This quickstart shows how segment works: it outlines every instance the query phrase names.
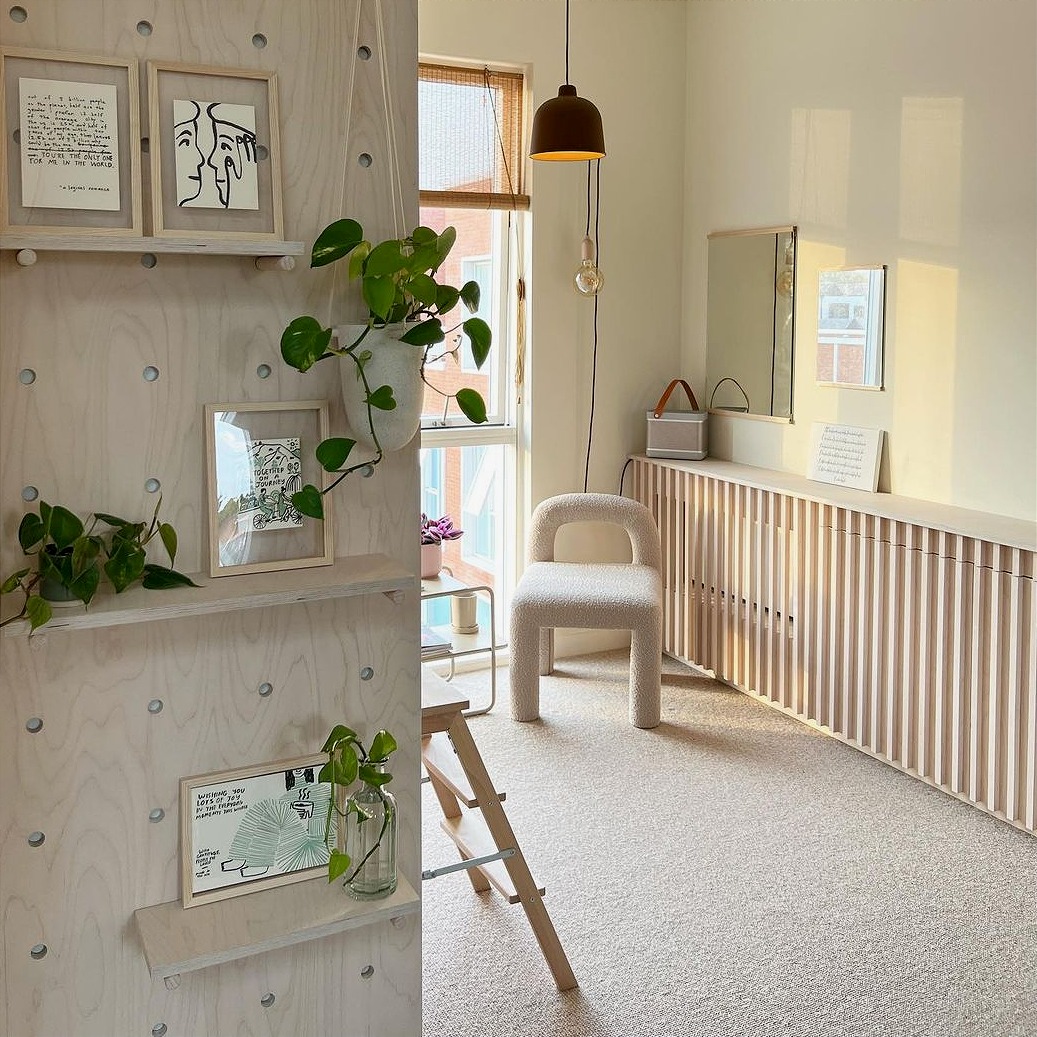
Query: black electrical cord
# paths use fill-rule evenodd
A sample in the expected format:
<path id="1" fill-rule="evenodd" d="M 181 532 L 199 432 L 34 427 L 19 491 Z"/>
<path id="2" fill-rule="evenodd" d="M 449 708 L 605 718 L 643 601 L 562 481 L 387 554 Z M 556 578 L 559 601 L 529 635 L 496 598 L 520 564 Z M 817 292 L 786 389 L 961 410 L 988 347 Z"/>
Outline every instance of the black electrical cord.
<path id="1" fill-rule="evenodd" d="M 595 403 L 598 342 L 598 295 L 595 293 L 593 315 L 593 343 L 590 403 L 583 492 L 588 492 L 589 469 L 592 443 Z M 596 166 L 594 247 L 595 261 L 600 267 L 600 253 L 598 249 L 599 224 L 600 220 L 600 159 L 596 159 Z M 588 233 L 590 222 L 590 161 L 588 164 L 587 210 L 588 214 L 587 221 Z"/>

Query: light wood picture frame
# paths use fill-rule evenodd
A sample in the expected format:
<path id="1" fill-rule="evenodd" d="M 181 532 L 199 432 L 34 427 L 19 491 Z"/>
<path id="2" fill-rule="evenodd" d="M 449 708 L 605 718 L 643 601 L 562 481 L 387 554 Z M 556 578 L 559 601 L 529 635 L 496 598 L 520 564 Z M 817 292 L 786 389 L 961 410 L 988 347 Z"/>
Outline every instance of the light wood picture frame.
<path id="1" fill-rule="evenodd" d="M 317 754 L 182 778 L 180 782 L 180 853 L 182 904 L 185 908 L 325 875 L 330 852 L 324 838 L 333 786 L 316 780 L 327 759 L 327 755 Z"/>
<path id="2" fill-rule="evenodd" d="M 0 53 L 0 231 L 68 236 L 81 234 L 141 236 L 143 231 L 141 192 L 141 143 L 137 62 L 77 53 L 4 47 Z"/>
<path id="3" fill-rule="evenodd" d="M 316 460 L 315 449 L 328 435 L 328 402 L 323 400 L 205 405 L 205 428 L 210 575 L 214 577 L 333 564 L 333 504 L 329 496 L 324 497 L 324 520 L 303 517 L 291 504 L 291 495 L 308 483 L 323 489 L 328 485 L 328 475 Z"/>
<path id="4" fill-rule="evenodd" d="M 283 240 L 283 225 L 277 84 L 276 73 L 259 70 L 234 70 L 205 66 L 153 61 L 147 63 L 153 234 L 157 237 L 191 237 Z"/>

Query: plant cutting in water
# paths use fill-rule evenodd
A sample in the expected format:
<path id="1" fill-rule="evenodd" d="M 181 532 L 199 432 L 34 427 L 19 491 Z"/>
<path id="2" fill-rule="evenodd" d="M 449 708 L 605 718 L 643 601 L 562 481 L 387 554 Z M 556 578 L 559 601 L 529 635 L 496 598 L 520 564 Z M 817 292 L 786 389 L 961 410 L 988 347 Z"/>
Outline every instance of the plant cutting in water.
<path id="1" fill-rule="evenodd" d="M 329 758 L 319 772 L 318 781 L 332 784 L 332 793 L 328 807 L 325 829 L 325 843 L 329 846 L 328 881 L 341 877 L 347 885 L 359 878 L 365 867 L 378 851 L 391 826 L 395 831 L 396 810 L 394 798 L 383 789 L 393 778 L 384 768 L 389 757 L 397 748 L 397 741 L 388 731 L 380 730 L 374 735 L 369 749 L 365 749 L 357 732 L 340 723 L 333 728 L 322 748 Z M 351 824 L 359 831 L 372 821 L 374 815 L 366 809 L 352 795 L 342 808 L 339 802 L 342 796 L 358 779 L 373 792 L 382 807 L 380 829 L 374 843 L 369 846 L 361 859 L 354 861 L 346 849 L 330 845 L 333 837 L 337 840 L 338 825 L 333 825 L 335 815 L 342 819 L 347 835 Z"/>
<path id="2" fill-rule="evenodd" d="M 281 336 L 281 354 L 286 363 L 303 373 L 319 361 L 334 357 L 350 359 L 363 386 L 368 423 L 376 457 L 356 463 L 346 464 L 357 441 L 339 436 L 322 441 L 315 454 L 323 469 L 338 476 L 324 491 L 309 483 L 291 498 L 301 514 L 323 518 L 322 494 L 331 491 L 347 474 L 380 462 L 384 454 L 374 425 L 374 410 L 392 411 L 398 406 L 392 385 L 371 386 L 364 371 L 373 354 L 362 345 L 372 329 L 400 323 L 408 326 L 399 340 L 422 351 L 421 380 L 448 401 L 453 398 L 462 412 L 473 424 L 487 421 L 485 401 L 475 389 L 464 387 L 453 393 L 445 393 L 425 379 L 424 367 L 458 351 L 462 336 L 457 334 L 454 346 L 441 348 L 447 336 L 459 331 L 468 337 L 476 366 L 482 368 L 492 344 L 492 332 L 483 319 L 473 316 L 444 331 L 442 318 L 461 302 L 473 315 L 479 308 L 480 292 L 478 282 L 468 281 L 460 288 L 438 283 L 435 277 L 456 242 L 456 229 L 448 226 L 440 235 L 428 227 L 418 227 L 406 238 L 387 240 L 374 245 L 365 240 L 362 225 L 351 219 L 339 219 L 324 229 L 311 248 L 311 268 L 324 266 L 348 257 L 348 279 L 359 280 L 363 301 L 369 310 L 366 322 L 353 342 L 332 344 L 333 330 L 309 315 L 292 320 Z"/>
<path id="3" fill-rule="evenodd" d="M 132 522 L 108 513 L 94 513 L 87 525 L 68 509 L 39 500 L 38 515 L 31 512 L 24 514 L 18 529 L 19 544 L 26 555 L 35 557 L 35 566 L 24 567 L 7 577 L 0 586 L 0 595 L 19 590 L 25 595 L 21 610 L 2 622 L 0 626 L 25 618 L 30 622 L 30 632 L 47 623 L 52 617 L 52 607 L 46 596 L 59 600 L 77 600 L 88 606 L 104 576 L 118 594 L 139 581 L 145 589 L 164 589 L 196 585 L 186 576 L 169 567 L 147 562 L 146 547 L 157 535 L 168 554 L 171 567 L 175 560 L 178 538 L 171 524 L 159 520 L 160 497 L 150 522 Z"/>
<path id="4" fill-rule="evenodd" d="M 425 546 L 455 540 L 461 537 L 464 531 L 454 527 L 451 517 L 447 514 L 438 519 L 431 519 L 423 512 L 421 518 L 421 544 Z"/>

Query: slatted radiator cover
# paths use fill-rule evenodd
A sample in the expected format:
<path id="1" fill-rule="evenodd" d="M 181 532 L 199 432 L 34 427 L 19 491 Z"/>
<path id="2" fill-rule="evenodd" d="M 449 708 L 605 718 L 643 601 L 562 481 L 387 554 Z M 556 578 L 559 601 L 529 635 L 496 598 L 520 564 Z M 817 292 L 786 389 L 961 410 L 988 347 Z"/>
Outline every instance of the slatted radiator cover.
<path id="1" fill-rule="evenodd" d="M 826 501 L 822 488 L 794 477 L 724 462 L 664 462 L 637 457 L 633 466 L 634 496 L 650 508 L 660 528 L 664 569 L 664 651 L 714 671 L 718 678 L 1029 832 L 1037 834 L 1037 576 L 1026 522 L 1021 536 L 1001 543 L 917 521 L 918 508 L 907 508 L 910 520 L 881 514 L 882 509 L 856 504 L 875 496 L 839 489 Z M 945 508 L 943 513 L 974 514 Z"/>

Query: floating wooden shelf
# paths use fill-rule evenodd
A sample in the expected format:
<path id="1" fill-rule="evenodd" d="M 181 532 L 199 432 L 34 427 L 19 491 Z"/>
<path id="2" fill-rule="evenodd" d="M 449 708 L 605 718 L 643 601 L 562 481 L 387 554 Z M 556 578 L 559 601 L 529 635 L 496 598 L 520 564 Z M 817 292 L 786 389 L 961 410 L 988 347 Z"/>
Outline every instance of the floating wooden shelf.
<path id="1" fill-rule="evenodd" d="M 27 251 L 113 252 L 229 255 L 261 257 L 286 257 L 302 255 L 307 251 L 304 242 L 278 240 L 265 237 L 249 238 L 193 236 L 163 238 L 145 237 L 100 232 L 38 233 L 26 232 L 0 235 L 0 250 Z M 25 262 L 19 257 L 21 265 L 32 265 L 35 259 Z"/>
<path id="2" fill-rule="evenodd" d="M 337 883 L 330 884 L 322 877 L 185 909 L 179 900 L 136 910 L 134 915 L 145 958 L 152 978 L 166 978 L 408 915 L 419 910 L 421 901 L 412 886 L 401 876 L 397 890 L 387 898 L 370 901 L 356 901 Z"/>
<path id="3" fill-rule="evenodd" d="M 48 632 L 63 629 L 92 629 L 161 620 L 167 620 L 255 608 L 381 593 L 396 595 L 417 586 L 417 578 L 397 562 L 382 554 L 340 557 L 333 565 L 215 578 L 193 573 L 192 578 L 200 586 L 162 590 L 146 590 L 139 585 L 120 594 L 99 593 L 87 608 L 81 605 L 54 608 L 53 618 L 39 632 Z M 3 627 L 3 635 L 10 636 L 28 633 L 29 624 L 23 621 Z M 7 614 L 20 608 L 20 595 L 11 595 L 4 598 L 19 597 L 19 601 L 4 601 Z"/>

